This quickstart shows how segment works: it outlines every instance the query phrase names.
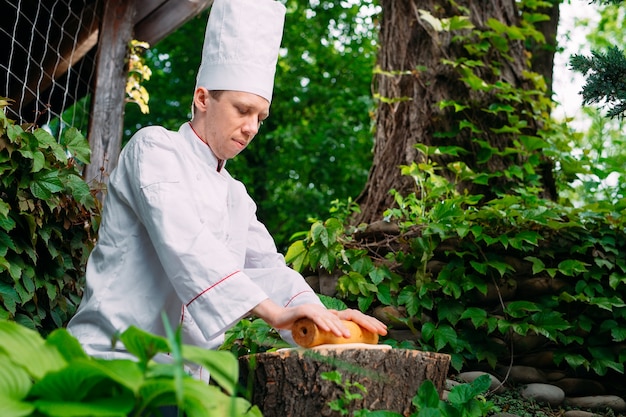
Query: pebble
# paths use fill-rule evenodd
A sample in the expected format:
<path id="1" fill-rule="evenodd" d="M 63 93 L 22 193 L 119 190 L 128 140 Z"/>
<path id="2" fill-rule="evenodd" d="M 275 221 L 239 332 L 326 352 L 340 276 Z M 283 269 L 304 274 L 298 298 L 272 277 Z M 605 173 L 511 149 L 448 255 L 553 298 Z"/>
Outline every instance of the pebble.
<path id="1" fill-rule="evenodd" d="M 565 392 L 560 388 L 553 385 L 541 383 L 533 383 L 527 385 L 520 390 L 520 393 L 524 398 L 532 400 L 542 405 L 548 405 L 552 407 L 560 405 L 565 400 Z"/>
<path id="2" fill-rule="evenodd" d="M 603 410 L 610 407 L 614 412 L 619 413 L 626 411 L 626 401 L 620 397 L 613 395 L 600 395 L 596 396 L 574 397 L 565 398 L 564 405 L 580 408 L 595 410 Z"/>
<path id="3" fill-rule="evenodd" d="M 602 415 L 593 412 L 603 412 L 609 409 L 616 415 L 623 415 L 626 411 L 626 399 L 616 395 L 596 395 L 574 396 L 569 393 L 595 394 L 606 391 L 605 387 L 598 381 L 582 378 L 563 377 L 559 379 L 560 373 L 556 372 L 548 373 L 529 366 L 514 366 L 509 369 L 507 382 L 515 383 L 514 388 L 519 390 L 520 396 L 555 409 L 567 407 L 576 408 L 576 410 L 562 410 L 560 416 L 565 417 L 594 417 Z M 498 377 L 487 372 L 479 371 L 468 371 L 457 374 L 455 378 L 469 384 L 480 376 L 486 374 L 490 376 L 491 382 L 490 391 L 500 393 L 507 390 Z M 452 389 L 459 382 L 452 380 L 446 380 L 446 390 Z M 520 417 L 510 413 L 497 413 L 492 417 Z M 518 381 L 534 381 L 534 382 L 522 384 Z M 505 375 L 500 368 L 498 371 L 500 375 Z M 443 397 L 447 397 L 448 392 L 446 391 Z M 549 374 L 550 378 L 545 377 Z"/>
<path id="4" fill-rule="evenodd" d="M 601 415 L 586 411 L 578 410 L 568 410 L 570 411 L 566 411 L 563 415 L 563 417 L 601 417 Z"/>
<path id="5" fill-rule="evenodd" d="M 498 393 L 504 392 L 506 389 L 498 378 L 493 375 L 480 371 L 471 371 L 469 372 L 464 372 L 459 374 L 458 378 L 466 382 L 470 383 L 479 377 L 486 374 L 490 375 L 491 383 L 489 389 L 489 391 L 493 392 Z"/>

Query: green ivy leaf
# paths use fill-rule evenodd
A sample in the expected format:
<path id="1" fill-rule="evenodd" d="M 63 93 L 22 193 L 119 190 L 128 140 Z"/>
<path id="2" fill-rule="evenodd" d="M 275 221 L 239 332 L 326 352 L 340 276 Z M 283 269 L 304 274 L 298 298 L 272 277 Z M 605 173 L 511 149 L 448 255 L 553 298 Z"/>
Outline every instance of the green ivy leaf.
<path id="1" fill-rule="evenodd" d="M 285 257 L 285 261 L 292 266 L 295 271 L 301 272 L 306 264 L 307 252 L 306 248 L 303 241 L 300 240 L 295 242 L 289 247 Z"/>
<path id="2" fill-rule="evenodd" d="M 454 347 L 456 346 L 458 337 L 456 331 L 450 326 L 445 324 L 440 326 L 434 331 L 435 348 L 439 351 L 447 345 Z"/>
<path id="3" fill-rule="evenodd" d="M 64 131 L 60 142 L 75 159 L 84 164 L 89 164 L 91 152 L 88 142 L 78 129 L 72 127 Z"/>
<path id="4" fill-rule="evenodd" d="M 50 149 L 56 159 L 64 165 L 67 163 L 67 155 L 63 148 L 59 144 L 53 136 L 47 131 L 43 129 L 36 129 L 33 133 L 37 139 L 40 145 L 44 149 Z"/>
<path id="5" fill-rule="evenodd" d="M 420 386 L 416 395 L 413 401 L 414 405 L 418 406 L 420 411 L 420 416 L 423 409 L 428 408 L 437 409 L 439 405 L 440 400 L 439 395 L 433 382 L 429 380 L 425 380 Z"/>
<path id="6" fill-rule="evenodd" d="M 65 186 L 70 192 L 75 200 L 79 203 L 85 206 L 85 208 L 90 209 L 95 207 L 95 201 L 89 186 L 82 178 L 77 175 L 73 174 L 69 174 L 63 177 L 63 182 Z"/>
<path id="7" fill-rule="evenodd" d="M 588 264 L 578 260 L 570 259 L 562 261 L 558 265 L 558 269 L 563 275 L 570 276 L 574 276 L 581 273 L 587 272 L 587 268 Z"/>
<path id="8" fill-rule="evenodd" d="M 484 309 L 476 307 L 468 307 L 463 313 L 460 318 L 463 319 L 470 319 L 475 328 L 477 329 L 487 322 L 487 313 Z"/>
<path id="9" fill-rule="evenodd" d="M 59 171 L 50 171 L 48 172 L 42 172 L 35 174 L 34 178 L 30 185 L 30 190 L 36 198 L 43 200 L 49 200 L 53 194 L 64 190 L 64 186 L 59 177 Z"/>
<path id="10" fill-rule="evenodd" d="M 405 286 L 401 291 L 398 297 L 398 301 L 399 305 L 403 305 L 407 308 L 407 313 L 411 316 L 416 316 L 419 309 L 419 300 L 416 294 L 416 288 L 413 286 Z"/>

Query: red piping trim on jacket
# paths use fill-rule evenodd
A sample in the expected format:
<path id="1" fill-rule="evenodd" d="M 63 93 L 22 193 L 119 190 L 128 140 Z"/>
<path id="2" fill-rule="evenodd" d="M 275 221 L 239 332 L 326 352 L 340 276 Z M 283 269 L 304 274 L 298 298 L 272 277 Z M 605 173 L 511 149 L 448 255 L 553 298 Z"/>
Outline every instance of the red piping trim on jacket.
<path id="1" fill-rule="evenodd" d="M 219 281 L 207 288 L 192 299 L 186 304 L 185 303 L 185 307 L 187 307 L 197 299 L 218 285 L 234 275 L 240 272 L 240 270 L 238 270 L 223 278 Z"/>
<path id="2" fill-rule="evenodd" d="M 289 300 L 285 305 L 284 307 L 290 306 L 289 305 L 294 299 L 300 295 L 304 293 L 308 293 L 313 292 L 309 290 L 305 290 L 296 294 L 292 297 Z"/>

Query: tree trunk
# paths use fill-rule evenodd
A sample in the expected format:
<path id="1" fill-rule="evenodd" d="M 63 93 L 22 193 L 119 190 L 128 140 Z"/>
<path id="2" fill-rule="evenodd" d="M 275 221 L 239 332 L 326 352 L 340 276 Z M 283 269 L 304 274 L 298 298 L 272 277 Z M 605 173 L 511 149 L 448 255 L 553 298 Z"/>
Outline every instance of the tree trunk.
<path id="1" fill-rule="evenodd" d="M 105 184 L 112 169 L 116 166 L 121 147 L 125 98 L 125 89 L 128 71 L 127 60 L 128 47 L 133 35 L 133 25 L 136 8 L 134 0 L 111 0 L 104 3 L 104 11 L 100 31 L 95 92 L 92 101 L 92 107 L 90 124 L 88 136 L 91 148 L 91 163 L 85 169 L 84 177 L 87 182 L 95 181 L 101 184 Z M 103 194 L 97 196 L 102 200 Z"/>
<path id="2" fill-rule="evenodd" d="M 427 379 L 432 381 L 441 395 L 445 383 L 450 361 L 450 355 L 412 350 L 372 348 L 366 349 L 344 348 L 327 349 L 291 349 L 246 356 L 240 359 L 242 381 L 250 383 L 252 394 L 251 402 L 259 407 L 265 417 L 277 417 L 340 416 L 340 412 L 331 410 L 329 403 L 340 398 L 345 388 L 332 381 L 322 379 L 322 374 L 336 370 L 341 374 L 343 386 L 348 382 L 364 385 L 366 394 L 353 386 L 349 392 L 362 394 L 362 398 L 348 402 L 344 408 L 351 412 L 361 409 L 394 411 L 408 416 L 413 409 L 411 401 L 421 384 Z"/>
<path id="3" fill-rule="evenodd" d="M 361 213 L 354 218 L 355 223 L 371 223 L 381 219 L 385 209 L 393 207 L 394 201 L 389 191 L 395 188 L 402 196 L 418 191 L 414 180 L 410 177 L 401 175 L 400 166 L 424 161 L 425 156 L 414 148 L 418 143 L 430 146 L 458 146 L 469 152 L 461 157 L 443 156 L 429 156 L 443 169 L 450 163 L 460 160 L 475 172 L 499 173 L 514 165 L 522 166 L 526 161 L 520 154 L 500 156 L 495 154 L 486 161 L 481 159 L 475 133 L 459 124 L 463 120 L 470 120 L 481 132 L 480 139 L 499 151 L 518 147 L 515 134 L 496 134 L 492 131 L 510 123 L 505 114 L 484 111 L 498 101 L 491 92 L 472 89 L 461 78 L 459 71 L 443 61 L 453 62 L 462 59 L 476 59 L 453 37 L 459 34 L 470 35 L 469 30 L 438 31 L 419 14 L 424 10 L 439 19 L 462 15 L 468 16 L 477 30 L 490 30 L 488 19 L 495 19 L 509 26 L 519 26 L 519 15 L 515 0 L 463 0 L 442 3 L 434 0 L 381 0 L 382 12 L 380 35 L 379 71 L 375 79 L 375 87 L 380 97 L 376 120 L 374 160 L 365 189 L 357 201 L 361 206 Z M 502 82 L 514 88 L 535 89 L 523 73 L 529 69 L 527 52 L 522 41 L 508 40 L 509 49 L 504 53 L 492 47 L 481 59 L 486 65 L 472 69 L 491 84 Z M 468 182 L 456 184 L 458 189 L 492 198 L 495 190 L 506 190 L 516 187 L 505 175 L 494 179 L 486 186 Z M 527 123 L 522 135 L 535 135 L 538 127 L 529 104 L 512 104 L 518 116 Z M 544 197 L 555 198 L 553 179 L 549 175 L 544 175 Z M 470 105 L 465 109 L 457 112 L 451 107 L 440 108 L 439 104 L 444 99 Z M 454 181 L 455 174 L 444 170 L 442 174 Z M 500 72 L 489 73 L 496 64 Z"/>
<path id="4" fill-rule="evenodd" d="M 558 25 L 560 17 L 560 5 L 563 0 L 551 0 L 552 6 L 543 8 L 533 12 L 548 15 L 550 19 L 535 23 L 536 29 L 544 35 L 546 43 L 540 43 L 534 42 L 530 48 L 532 54 L 531 59 L 531 65 L 533 70 L 543 76 L 546 82 L 548 92 L 552 92 L 553 82 L 554 57 L 557 46 L 557 37 Z"/>

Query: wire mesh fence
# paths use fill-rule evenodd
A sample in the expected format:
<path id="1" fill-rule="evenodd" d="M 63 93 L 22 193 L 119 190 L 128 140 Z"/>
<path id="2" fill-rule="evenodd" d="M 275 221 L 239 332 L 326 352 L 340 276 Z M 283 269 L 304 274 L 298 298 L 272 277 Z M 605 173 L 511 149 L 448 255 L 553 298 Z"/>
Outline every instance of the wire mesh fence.
<path id="1" fill-rule="evenodd" d="M 91 96 L 95 74 L 96 46 L 98 39 L 100 0 L 0 0 L 0 79 L 0 95 L 13 100 L 6 115 L 20 123 L 33 123 L 38 126 L 48 126 L 53 133 L 59 134 L 66 126 L 75 126 L 86 134 Z"/>

